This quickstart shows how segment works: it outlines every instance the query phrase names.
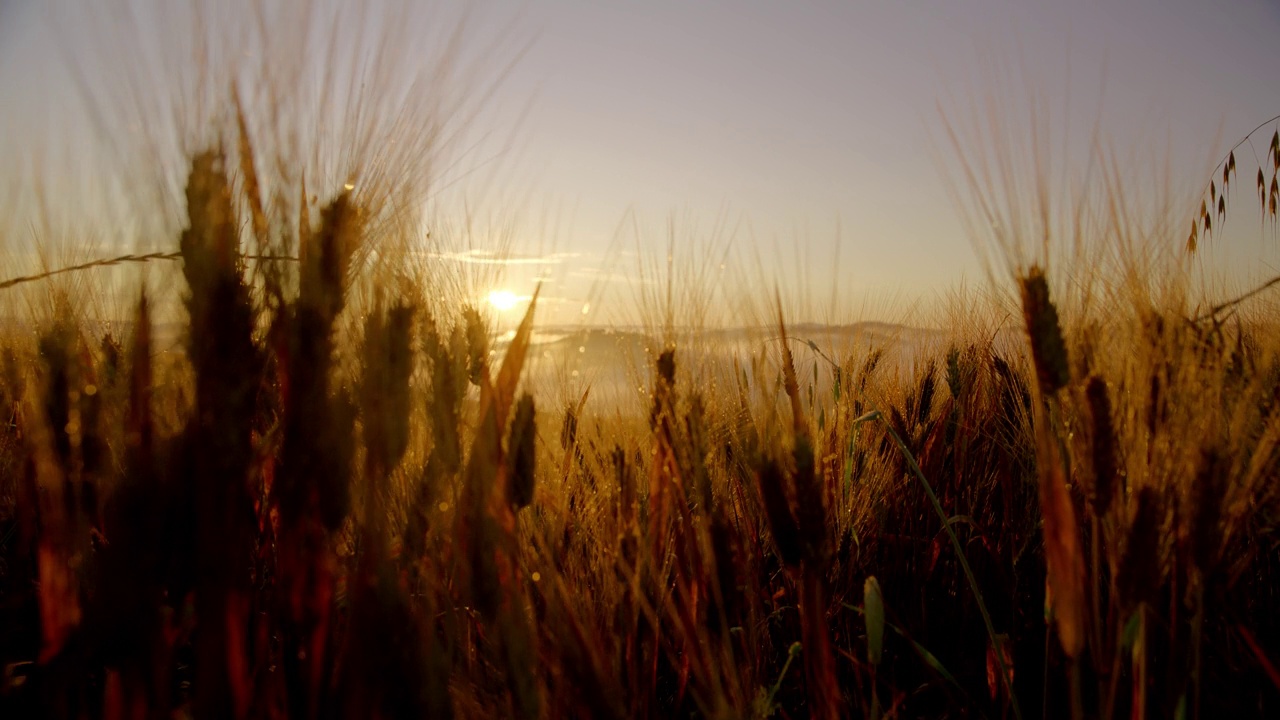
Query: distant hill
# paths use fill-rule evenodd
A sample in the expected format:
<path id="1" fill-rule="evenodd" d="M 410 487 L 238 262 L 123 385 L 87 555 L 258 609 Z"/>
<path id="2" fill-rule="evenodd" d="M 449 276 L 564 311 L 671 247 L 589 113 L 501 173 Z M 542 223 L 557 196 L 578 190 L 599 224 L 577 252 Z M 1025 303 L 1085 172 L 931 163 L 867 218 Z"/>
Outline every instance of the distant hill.
<path id="1" fill-rule="evenodd" d="M 613 407 L 630 398 L 644 407 L 652 380 L 651 365 L 662 347 L 661 339 L 638 328 L 540 327 L 534 335 L 525 381 L 538 394 L 558 403 L 574 402 L 589 387 L 592 398 L 607 394 Z M 879 322 L 869 322 L 835 326 L 807 322 L 788 327 L 788 335 L 797 341 L 791 345 L 798 367 L 809 368 L 826 365 L 806 346 L 810 341 L 826 356 L 839 362 L 858 361 L 874 348 L 884 352 L 883 367 L 887 370 L 904 362 L 909 365 L 922 352 L 943 352 L 948 333 L 938 329 L 926 329 Z M 682 369 L 699 368 L 701 382 L 731 382 L 735 359 L 748 368 L 754 355 L 777 356 L 778 336 L 776 328 L 750 327 L 676 331 L 677 365 Z M 501 353 L 513 332 L 499 338 L 495 349 Z"/>

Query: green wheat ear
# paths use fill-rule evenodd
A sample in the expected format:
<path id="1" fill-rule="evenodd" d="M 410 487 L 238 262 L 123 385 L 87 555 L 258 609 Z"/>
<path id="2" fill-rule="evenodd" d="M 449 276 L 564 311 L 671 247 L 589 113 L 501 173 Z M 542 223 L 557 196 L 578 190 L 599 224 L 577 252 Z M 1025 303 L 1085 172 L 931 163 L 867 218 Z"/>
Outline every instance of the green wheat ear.
<path id="1" fill-rule="evenodd" d="M 868 576 L 864 584 L 864 599 L 865 619 L 867 634 L 867 663 L 877 667 L 882 662 L 885 620 L 883 597 L 878 580 L 873 576 Z"/>

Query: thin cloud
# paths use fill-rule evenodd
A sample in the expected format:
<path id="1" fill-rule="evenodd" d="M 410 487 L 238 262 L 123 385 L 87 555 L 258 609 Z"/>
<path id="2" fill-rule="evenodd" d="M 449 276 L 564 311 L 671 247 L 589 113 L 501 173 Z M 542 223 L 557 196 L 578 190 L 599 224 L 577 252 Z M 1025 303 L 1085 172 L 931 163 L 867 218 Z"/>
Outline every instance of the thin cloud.
<path id="1" fill-rule="evenodd" d="M 447 260 L 466 264 L 511 266 L 512 265 L 557 265 L 581 256 L 581 253 L 553 253 L 546 255 L 535 255 L 508 253 L 500 253 L 489 250 L 476 249 L 454 252 L 430 252 L 428 256 L 437 259 Z"/>
<path id="2" fill-rule="evenodd" d="M 647 285 L 654 284 L 654 280 L 618 272 L 607 272 L 601 268 L 587 268 L 569 270 L 566 274 L 569 278 L 584 279 L 605 283 L 622 283 Z"/>

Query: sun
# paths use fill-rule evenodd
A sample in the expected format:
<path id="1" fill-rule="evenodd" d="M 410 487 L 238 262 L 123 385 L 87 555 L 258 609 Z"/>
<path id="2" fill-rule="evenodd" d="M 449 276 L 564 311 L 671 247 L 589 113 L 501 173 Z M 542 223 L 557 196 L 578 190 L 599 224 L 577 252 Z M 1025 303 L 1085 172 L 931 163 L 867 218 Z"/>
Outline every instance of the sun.
<path id="1" fill-rule="evenodd" d="M 520 299 L 516 294 L 508 290 L 492 290 L 488 296 L 488 303 L 498 311 L 506 311 L 510 310 L 516 306 Z"/>

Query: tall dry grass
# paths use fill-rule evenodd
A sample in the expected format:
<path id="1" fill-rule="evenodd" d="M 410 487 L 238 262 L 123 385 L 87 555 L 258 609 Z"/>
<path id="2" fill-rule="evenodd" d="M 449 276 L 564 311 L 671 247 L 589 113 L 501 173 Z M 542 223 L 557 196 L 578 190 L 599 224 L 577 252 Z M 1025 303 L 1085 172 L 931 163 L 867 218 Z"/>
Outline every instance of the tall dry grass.
<path id="1" fill-rule="evenodd" d="M 141 280 L 128 295 L 132 321 L 104 330 L 80 296 L 60 291 L 49 276 L 21 287 L 49 291 L 43 320 L 5 339 L 0 382 L 0 708 L 13 717 L 800 717 L 1265 715 L 1276 708 L 1276 475 L 1280 468 L 1280 344 L 1267 317 L 1239 303 L 1231 320 L 1204 311 L 1188 272 L 1142 253 L 1186 227 L 1180 218 L 1133 225 L 1120 176 L 1104 175 L 1101 210 L 1074 204 L 1061 227 L 1045 193 L 1026 195 L 968 165 L 980 212 L 1003 215 L 997 292 L 964 305 L 941 346 L 824 348 L 789 325 L 778 293 L 747 310 L 769 327 L 730 359 L 713 362 L 700 313 L 717 299 L 710 278 L 719 252 L 693 267 L 657 266 L 636 300 L 651 338 L 643 411 L 627 415 L 583 389 L 548 402 L 525 383 L 538 297 L 501 353 L 485 318 L 455 290 L 467 281 L 398 252 L 418 218 L 404 209 L 395 161 L 356 142 L 346 165 L 319 181 L 270 139 L 288 116 L 262 116 L 233 89 L 214 141 L 185 158 L 179 218 L 163 250 L 181 271 L 181 343 L 161 346 L 157 298 Z M 1095 265 L 1063 268 L 1049 247 L 1059 240 Z"/>
<path id="2" fill-rule="evenodd" d="M 14 712 L 115 717 L 189 712 L 203 716 L 672 716 L 1031 714 L 1105 716 L 1255 710 L 1275 701 L 1268 652 L 1279 630 L 1268 620 L 1274 551 L 1265 541 L 1275 509 L 1277 351 L 1263 322 L 1194 323 L 1194 307 L 1133 300 L 1104 317 L 1064 313 L 1051 276 L 1029 266 L 1019 280 L 1028 351 L 987 331 L 979 317 L 944 350 L 895 367 L 879 352 L 833 357 L 776 321 L 780 342 L 760 341 L 721 385 L 684 366 L 680 344 L 656 350 L 647 419 L 601 421 L 589 396 L 551 416 L 520 387 L 534 309 L 502 355 L 489 354 L 491 334 L 480 315 L 387 288 L 353 333 L 342 329 L 354 284 L 349 260 L 371 233 L 358 193 L 338 193 L 296 231 L 306 239 L 296 287 L 252 288 L 243 257 L 253 224 L 240 222 L 225 157 L 215 151 L 193 158 L 188 193 L 191 220 L 179 239 L 188 320 L 179 363 L 154 347 L 151 301 L 142 293 L 127 339 L 100 338 L 69 303 L 32 346 L 11 345 L 5 370 L 4 500 L 5 702 Z"/>

